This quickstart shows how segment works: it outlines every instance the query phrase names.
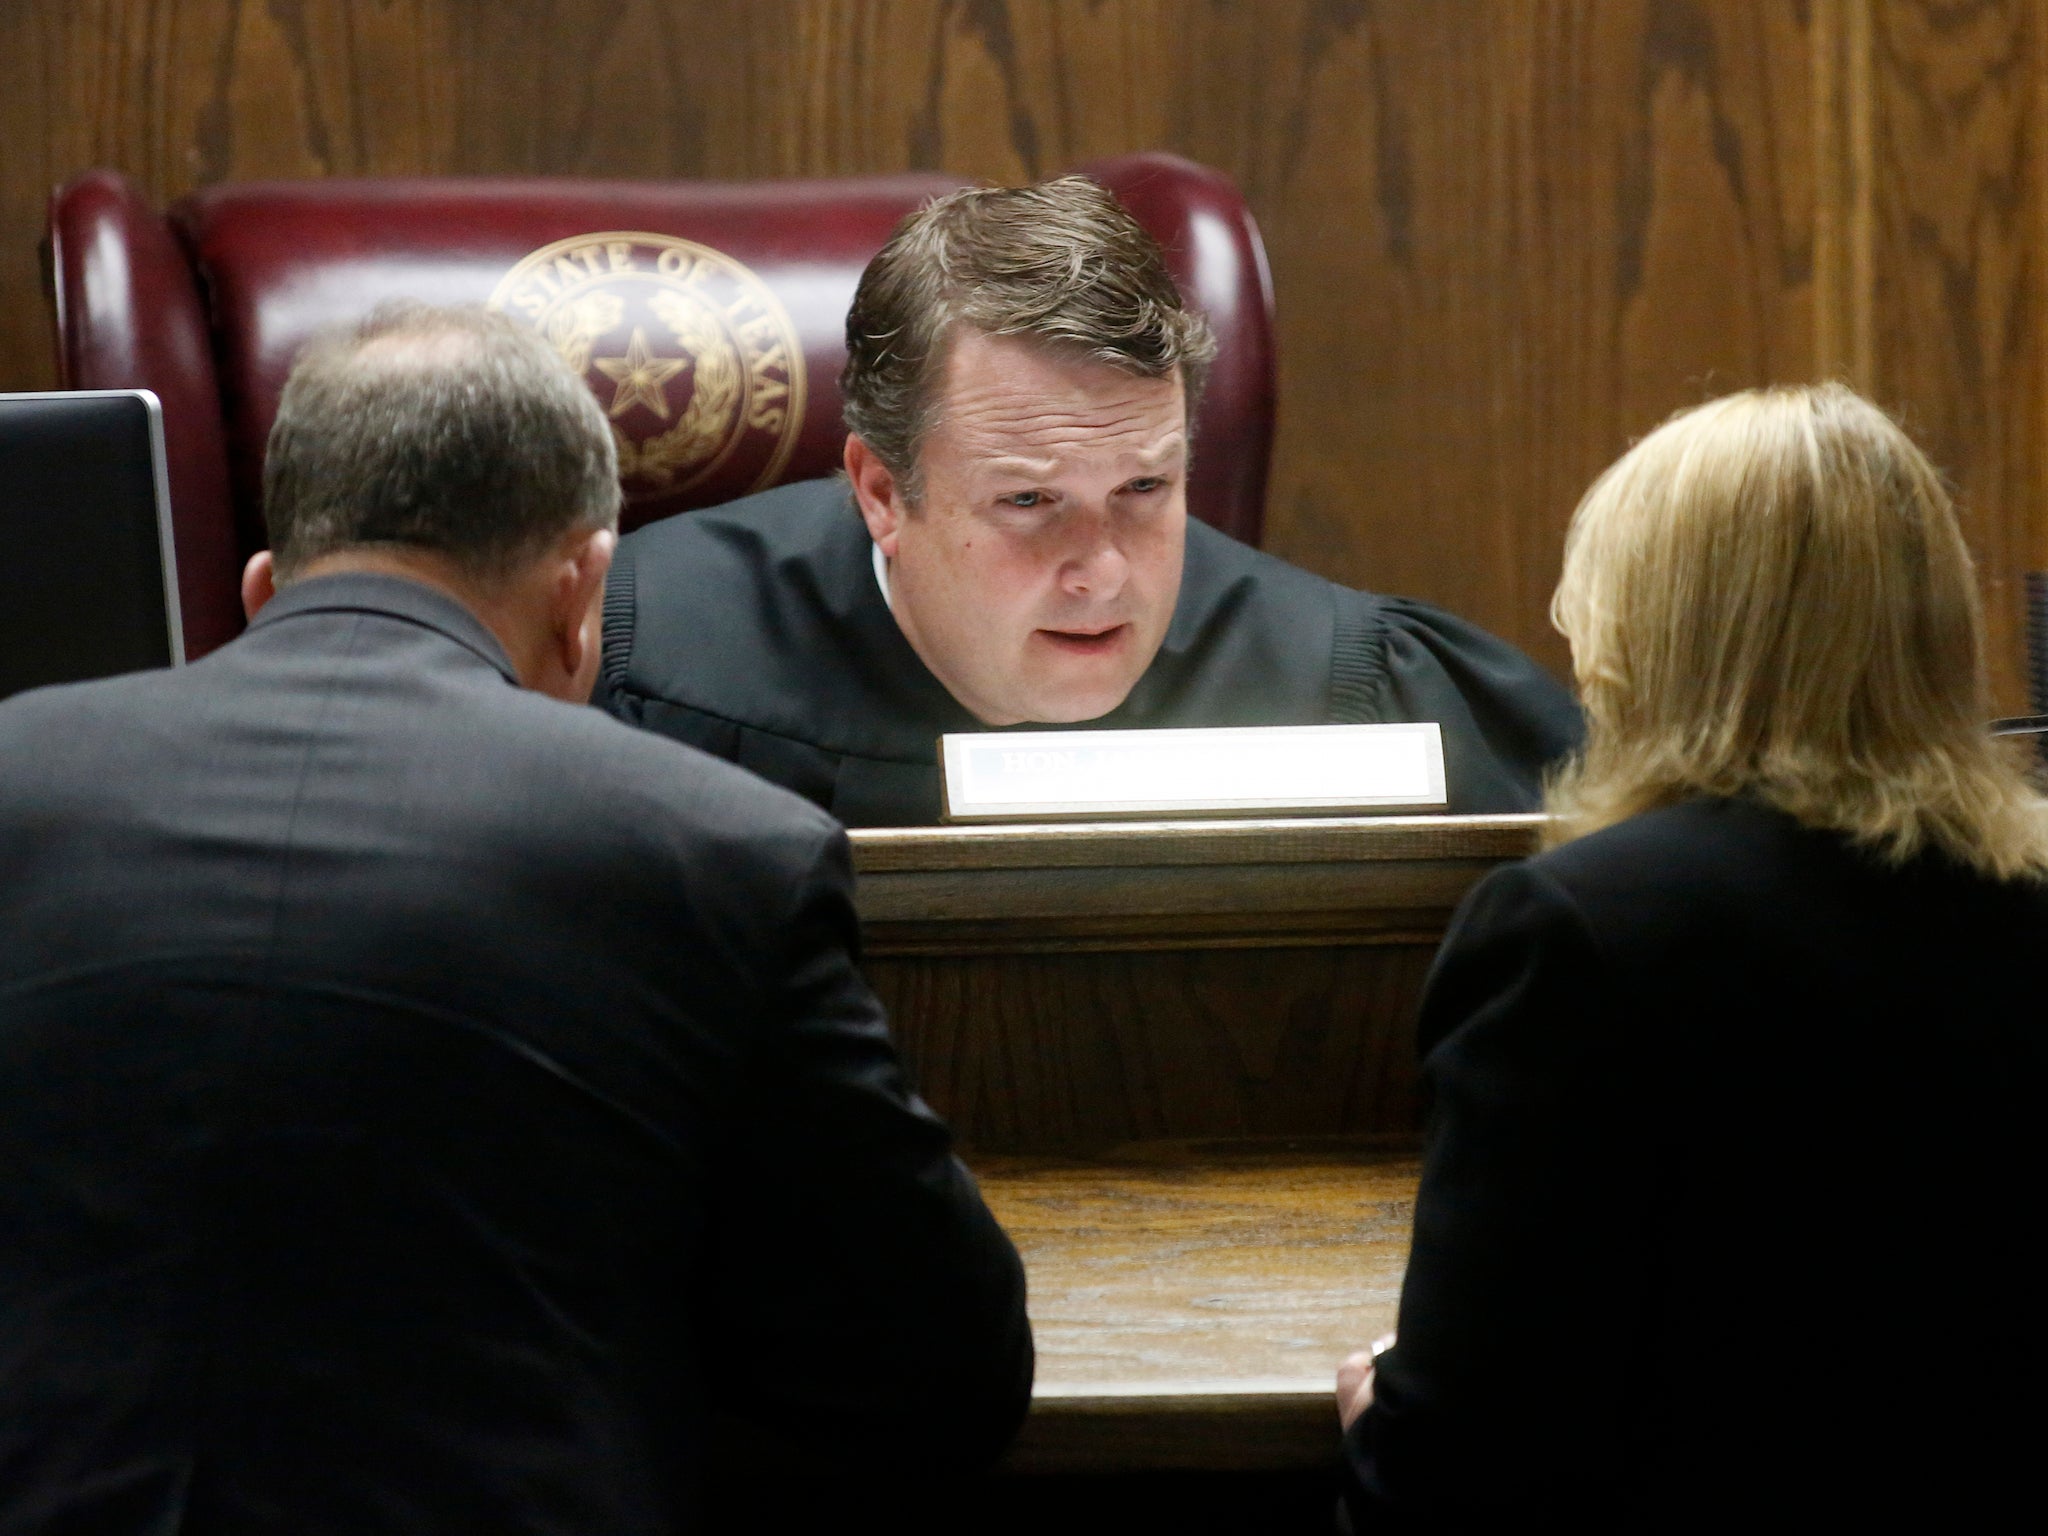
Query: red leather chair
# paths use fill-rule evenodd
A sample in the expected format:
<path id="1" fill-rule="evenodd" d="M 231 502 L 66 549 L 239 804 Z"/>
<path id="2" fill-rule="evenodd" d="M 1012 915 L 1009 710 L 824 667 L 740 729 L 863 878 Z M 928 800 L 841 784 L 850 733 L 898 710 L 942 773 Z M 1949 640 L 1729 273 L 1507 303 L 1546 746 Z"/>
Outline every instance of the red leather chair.
<path id="1" fill-rule="evenodd" d="M 844 436 L 835 382 L 844 358 L 843 319 L 860 271 L 906 211 L 962 183 L 935 174 L 761 183 L 626 183 L 512 179 L 348 180 L 227 185 L 196 193 L 160 214 L 120 174 L 95 170 L 57 190 L 50 206 L 50 251 L 61 382 L 68 388 L 148 387 L 163 403 L 188 654 L 199 656 L 240 631 L 239 568 L 265 542 L 260 496 L 262 453 L 294 353 L 314 330 L 400 296 L 441 303 L 490 301 L 541 329 L 590 379 L 620 430 L 627 527 L 836 469 Z M 1260 536 L 1274 404 L 1273 296 L 1262 243 L 1240 195 L 1222 175 L 1173 156 L 1143 153 L 1085 164 L 1161 242 L 1184 292 L 1211 317 L 1220 353 L 1198 424 L 1201 452 L 1189 500 L 1196 515 L 1254 544 Z"/>

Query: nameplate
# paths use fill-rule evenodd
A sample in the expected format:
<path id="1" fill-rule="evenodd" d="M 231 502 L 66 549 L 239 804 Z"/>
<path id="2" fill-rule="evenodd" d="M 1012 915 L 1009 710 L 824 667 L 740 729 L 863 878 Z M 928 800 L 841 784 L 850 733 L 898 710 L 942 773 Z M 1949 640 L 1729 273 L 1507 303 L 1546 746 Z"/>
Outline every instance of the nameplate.
<path id="1" fill-rule="evenodd" d="M 1286 727 L 947 734 L 940 739 L 945 819 L 950 822 L 1204 814 L 1426 812 L 1446 807 L 1445 778 L 1440 728 L 1434 723 Z"/>

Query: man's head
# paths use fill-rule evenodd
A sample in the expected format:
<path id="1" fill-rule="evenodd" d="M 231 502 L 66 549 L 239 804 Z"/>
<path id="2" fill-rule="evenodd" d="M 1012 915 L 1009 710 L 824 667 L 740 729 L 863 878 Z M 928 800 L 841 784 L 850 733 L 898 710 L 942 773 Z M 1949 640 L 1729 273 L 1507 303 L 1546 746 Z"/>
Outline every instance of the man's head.
<path id="1" fill-rule="evenodd" d="M 1215 345 L 1205 321 L 1184 306 L 1156 244 L 1103 187 L 1078 176 L 1025 188 L 957 192 L 910 215 L 864 273 L 847 321 L 849 359 L 841 381 L 847 424 L 846 468 L 871 535 L 890 563 L 891 605 L 907 639 L 952 694 L 985 724 L 1092 720 L 1118 706 L 1157 654 L 1178 599 L 1185 532 L 1189 429 Z"/>
<path id="2" fill-rule="evenodd" d="M 272 548 L 249 562 L 243 597 L 252 617 L 280 583 L 347 570 L 383 570 L 434 582 L 461 597 L 499 635 L 526 685 L 563 697 L 587 698 L 597 664 L 603 581 L 615 539 L 620 498 L 615 447 L 604 414 L 584 385 L 540 338 L 487 311 L 394 304 L 309 342 L 287 381 L 268 445 L 264 474 L 265 512 Z"/>

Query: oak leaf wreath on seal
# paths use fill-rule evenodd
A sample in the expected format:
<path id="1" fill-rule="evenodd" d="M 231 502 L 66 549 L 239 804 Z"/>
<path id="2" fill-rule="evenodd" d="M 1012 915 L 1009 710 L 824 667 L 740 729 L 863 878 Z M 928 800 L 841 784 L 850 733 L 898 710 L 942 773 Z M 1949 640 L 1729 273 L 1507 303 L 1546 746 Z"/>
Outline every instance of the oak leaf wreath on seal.
<path id="1" fill-rule="evenodd" d="M 716 456 L 729 431 L 738 403 L 745 371 L 737 349 L 705 305 L 689 294 L 661 291 L 649 301 L 656 316 L 668 327 L 682 353 L 691 360 L 692 393 L 675 426 L 638 444 L 613 424 L 622 479 L 641 479 L 663 489 Z M 612 294 L 596 293 L 582 296 L 549 316 L 544 328 L 548 340 L 578 375 L 587 373 L 596 339 L 617 328 L 624 320 L 624 301 Z"/>

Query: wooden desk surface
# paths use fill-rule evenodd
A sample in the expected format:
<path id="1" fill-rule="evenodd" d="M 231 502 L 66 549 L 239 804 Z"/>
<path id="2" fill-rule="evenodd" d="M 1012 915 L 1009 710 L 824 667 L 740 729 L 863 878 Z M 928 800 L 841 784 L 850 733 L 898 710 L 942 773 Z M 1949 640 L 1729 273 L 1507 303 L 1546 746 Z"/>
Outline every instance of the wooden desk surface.
<path id="1" fill-rule="evenodd" d="M 983 1157 L 973 1160 L 987 1200 L 1025 1257 L 1039 1361 L 1033 1411 L 1005 1466 L 1021 1472 L 1188 1468 L 1263 1469 L 1328 1466 L 1338 1453 L 1333 1384 L 1336 1362 L 1394 1324 L 1420 1162 L 1412 1151 L 1341 1142 L 1235 1144 L 1163 1143 L 1124 1148 L 1098 1159 Z"/>

